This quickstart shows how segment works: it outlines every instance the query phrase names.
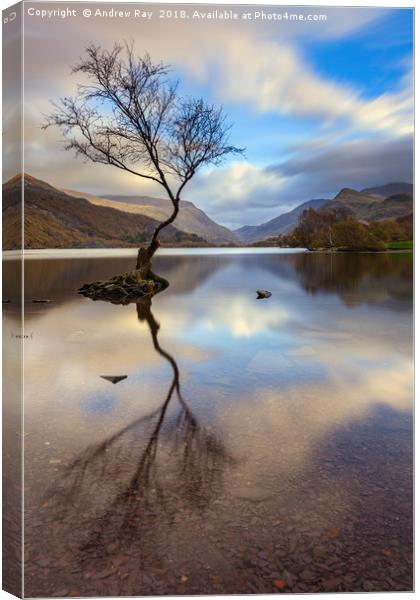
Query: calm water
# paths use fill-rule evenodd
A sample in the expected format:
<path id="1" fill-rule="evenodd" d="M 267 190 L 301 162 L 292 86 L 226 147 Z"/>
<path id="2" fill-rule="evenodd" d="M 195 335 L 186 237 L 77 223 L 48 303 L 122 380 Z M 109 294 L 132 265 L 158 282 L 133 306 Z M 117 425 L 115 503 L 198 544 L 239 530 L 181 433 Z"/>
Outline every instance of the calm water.
<path id="1" fill-rule="evenodd" d="M 412 590 L 412 258 L 411 254 L 209 253 L 184 253 L 157 257 L 154 270 L 171 281 L 171 287 L 148 303 L 116 306 L 79 297 L 74 290 L 86 281 L 107 277 L 132 267 L 133 258 L 125 255 L 60 258 L 30 258 L 26 265 L 26 340 L 25 345 L 26 595 L 122 595 L 328 591 Z M 12 260 L 5 264 L 5 336 L 14 331 L 19 283 Z M 254 298 L 257 287 L 273 291 L 271 299 L 258 301 Z M 101 376 L 127 376 L 115 385 Z M 33 298 L 51 298 L 51 304 L 32 304 Z"/>

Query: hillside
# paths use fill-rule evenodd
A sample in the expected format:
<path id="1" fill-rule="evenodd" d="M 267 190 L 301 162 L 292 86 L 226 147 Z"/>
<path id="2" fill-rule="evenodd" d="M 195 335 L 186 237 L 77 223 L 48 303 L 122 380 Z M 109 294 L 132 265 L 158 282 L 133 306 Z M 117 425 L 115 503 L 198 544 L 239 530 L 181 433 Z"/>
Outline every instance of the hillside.
<path id="1" fill-rule="evenodd" d="M 179 214 L 174 225 L 177 229 L 190 234 L 195 234 L 215 245 L 237 245 L 239 241 L 236 235 L 227 228 L 218 224 L 208 217 L 205 212 L 196 207 L 192 202 L 181 201 Z M 81 192 L 64 189 L 65 193 L 72 196 L 85 198 L 92 204 L 121 210 L 125 212 L 143 215 L 160 221 L 164 220 L 171 214 L 171 204 L 169 199 L 140 196 L 113 196 L 99 197 Z"/>
<path id="2" fill-rule="evenodd" d="M 325 210 L 346 209 L 351 211 L 357 219 L 362 220 L 367 222 L 381 220 L 389 218 L 398 218 L 413 212 L 413 196 L 409 193 L 398 193 L 385 198 L 379 195 L 371 195 L 364 192 L 359 192 L 349 188 L 343 188 L 335 198 L 324 205 Z M 379 191 L 382 188 L 371 188 Z M 393 189 L 396 189 L 396 183 Z"/>
<path id="3" fill-rule="evenodd" d="M 409 193 L 398 193 L 400 194 L 395 194 L 385 199 L 380 206 L 376 207 L 376 210 L 372 208 L 372 212 L 370 216 L 370 220 L 379 220 L 393 218 L 402 218 L 413 213 L 413 196 Z"/>
<path id="4" fill-rule="evenodd" d="M 94 205 L 84 198 L 73 197 L 44 182 L 25 174 L 24 180 L 25 192 L 25 215 L 24 228 L 26 249 L 45 248 L 75 248 L 134 247 L 147 244 L 158 221 L 140 214 L 130 214 L 110 207 Z M 3 250 L 19 249 L 19 230 L 21 203 L 20 176 L 16 176 L 3 185 Z M 208 242 L 195 235 L 182 232 L 170 225 L 161 235 L 162 245 L 171 246 L 206 246 Z"/>
<path id="5" fill-rule="evenodd" d="M 257 226 L 244 226 L 234 232 L 243 243 L 252 243 L 288 233 L 297 225 L 300 214 L 307 208 L 319 209 L 323 207 L 328 210 L 348 209 L 360 220 L 371 221 L 402 217 L 413 212 L 413 184 L 401 182 L 395 182 L 359 191 L 349 188 L 343 188 L 332 200 L 317 199 L 308 201 L 287 212 L 267 222 Z"/>
<path id="6" fill-rule="evenodd" d="M 359 219 L 368 221 L 374 209 L 377 213 L 383 201 L 382 197 L 374 195 L 370 195 L 350 188 L 343 188 L 335 197 L 324 205 L 325 210 L 333 211 L 337 209 L 345 209 L 354 213 L 354 215 Z"/>
<path id="7" fill-rule="evenodd" d="M 306 202 L 300 205 L 288 212 L 284 213 L 273 219 L 267 222 L 257 226 L 244 226 L 234 232 L 243 243 L 250 243 L 270 237 L 280 235 L 286 233 L 291 230 L 297 225 L 300 214 L 307 208 L 319 209 L 328 201 L 324 199 L 314 199 Z"/>

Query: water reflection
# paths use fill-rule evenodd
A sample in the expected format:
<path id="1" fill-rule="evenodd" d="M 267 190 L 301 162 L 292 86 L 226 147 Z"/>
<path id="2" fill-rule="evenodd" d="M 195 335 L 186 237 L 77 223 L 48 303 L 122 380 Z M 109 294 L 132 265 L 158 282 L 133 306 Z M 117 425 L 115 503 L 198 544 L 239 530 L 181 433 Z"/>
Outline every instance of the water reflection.
<path id="1" fill-rule="evenodd" d="M 94 559 L 103 556 L 106 546 L 116 539 L 141 540 L 146 527 L 148 540 L 152 532 L 152 526 L 171 525 L 178 511 L 187 508 L 202 513 L 222 491 L 225 467 L 234 461 L 216 435 L 201 425 L 191 410 L 181 391 L 180 371 L 175 358 L 160 345 L 158 334 L 160 327 L 151 310 L 151 298 L 137 302 L 136 307 L 138 321 L 147 323 L 154 349 L 171 367 L 172 377 L 169 387 L 159 407 L 147 414 L 138 417 L 100 442 L 89 446 L 83 451 L 65 468 L 44 499 L 50 510 L 56 512 L 55 520 L 73 523 L 79 510 L 83 507 L 91 490 L 111 477 L 118 477 L 117 493 L 109 499 L 106 508 L 95 514 L 85 524 L 87 536 L 80 548 L 82 562 L 90 559 L 88 554 L 94 550 Z M 173 469 L 168 470 L 168 461 Z"/>
<path id="2" fill-rule="evenodd" d="M 113 274 L 126 271 L 132 268 L 133 257 L 123 257 L 107 256 L 105 252 L 103 257 L 99 256 L 92 258 L 88 256 L 82 259 L 46 257 L 41 259 L 33 258 L 25 258 L 25 298 L 28 303 L 35 297 L 49 298 L 54 295 L 54 301 L 77 300 L 77 295 L 73 294 L 82 284 L 95 278 L 100 279 L 110 278 Z M 204 256 L 179 256 L 173 257 L 164 255 L 157 257 L 158 266 L 171 281 L 171 293 L 176 294 L 191 292 L 200 286 L 218 270 L 224 267 L 230 259 L 224 255 L 208 257 Z M 4 297 L 10 298 L 14 303 L 20 298 L 21 286 L 21 274 L 16 268 L 16 260 L 4 260 L 3 271 Z"/>
<path id="3" fill-rule="evenodd" d="M 226 271 L 231 264 L 242 270 L 260 272 L 256 282 L 266 283 L 260 274 L 263 269 L 278 280 L 297 282 L 307 293 L 329 293 L 337 295 L 349 304 L 366 302 L 374 304 L 381 300 L 404 299 L 409 301 L 412 296 L 413 253 L 350 253 L 329 253 L 300 252 L 296 253 L 257 255 L 217 255 L 207 254 L 191 256 L 158 256 L 156 260 L 158 268 L 171 283 L 169 293 L 179 295 L 193 292 L 215 276 L 220 271 Z M 25 294 L 27 303 L 35 297 L 47 298 L 54 296 L 54 302 L 77 300 L 74 291 L 87 280 L 108 278 L 115 272 L 122 272 L 130 267 L 133 258 L 115 257 L 111 256 L 80 259 L 47 258 L 42 260 L 30 259 L 25 260 Z M 3 266 L 4 296 L 16 303 L 19 299 L 20 289 L 20 277 L 15 267 L 16 261 L 6 260 Z M 252 282 L 253 291 L 258 287 Z"/>
<path id="4" fill-rule="evenodd" d="M 274 580 L 284 581 L 284 591 L 347 591 L 411 589 L 411 463 L 412 362 L 411 345 L 411 255 L 250 255 L 160 256 L 158 270 L 173 283 L 150 303 L 121 307 L 84 299 L 73 292 L 90 271 L 89 280 L 108 276 L 106 259 L 39 261 L 28 275 L 27 294 L 52 297 L 49 306 L 26 305 L 26 323 L 33 335 L 25 347 L 26 413 L 25 433 L 26 513 L 26 569 L 30 595 L 119 595 L 275 592 Z M 99 377 L 104 374 L 127 374 L 127 378 L 114 386 Z M 268 302 L 255 301 L 255 289 L 260 287 L 274 292 Z M 15 304 L 6 305 L 5 335 L 13 325 Z"/>
<path id="5" fill-rule="evenodd" d="M 301 284 L 305 290 L 311 293 L 327 292 L 337 294 L 348 304 L 366 302 L 374 304 L 385 300 L 400 299 L 409 300 L 412 296 L 412 255 L 408 253 L 352 253 L 350 257 L 343 253 L 305 253 L 294 255 L 294 268 Z"/>

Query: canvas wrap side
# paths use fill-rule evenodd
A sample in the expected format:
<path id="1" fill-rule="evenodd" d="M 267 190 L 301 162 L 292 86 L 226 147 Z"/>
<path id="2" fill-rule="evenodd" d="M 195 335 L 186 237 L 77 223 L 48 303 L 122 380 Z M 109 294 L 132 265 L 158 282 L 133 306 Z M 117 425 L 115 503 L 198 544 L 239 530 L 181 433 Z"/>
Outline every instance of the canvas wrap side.
<path id="1" fill-rule="evenodd" d="M 3 420 L 3 513 L 2 520 L 3 566 L 2 589 L 16 596 L 23 597 L 23 488 L 22 484 L 23 466 L 23 322 L 22 314 L 23 304 L 22 276 L 23 272 L 23 234 L 22 227 L 23 219 L 22 158 L 23 154 L 22 127 L 23 123 L 22 114 L 23 93 L 22 76 L 22 47 L 23 43 L 22 2 L 2 11 L 3 29 L 3 124 L 3 183 L 14 176 L 13 194 L 2 205 L 3 218 L 7 211 L 12 216 L 14 226 L 6 233 L 3 229 L 3 280 L 13 281 L 13 285 L 3 286 L 3 358 L 2 362 L 3 380 L 2 386 L 3 400 L 2 410 Z M 7 312 L 7 307 L 12 303 L 19 308 L 11 319 Z"/>

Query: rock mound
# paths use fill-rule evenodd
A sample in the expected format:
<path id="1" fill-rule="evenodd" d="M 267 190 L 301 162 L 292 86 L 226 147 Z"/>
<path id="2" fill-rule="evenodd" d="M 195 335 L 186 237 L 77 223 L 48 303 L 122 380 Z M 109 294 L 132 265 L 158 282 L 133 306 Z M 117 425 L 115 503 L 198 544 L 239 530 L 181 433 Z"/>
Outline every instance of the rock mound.
<path id="1" fill-rule="evenodd" d="M 78 289 L 78 293 L 95 300 L 101 300 L 110 302 L 116 304 L 126 304 L 137 301 L 142 298 L 151 297 L 167 288 L 169 283 L 164 279 L 151 273 L 148 279 L 143 279 L 138 271 L 131 272 L 116 276 L 108 280 L 89 283 L 84 285 Z"/>

